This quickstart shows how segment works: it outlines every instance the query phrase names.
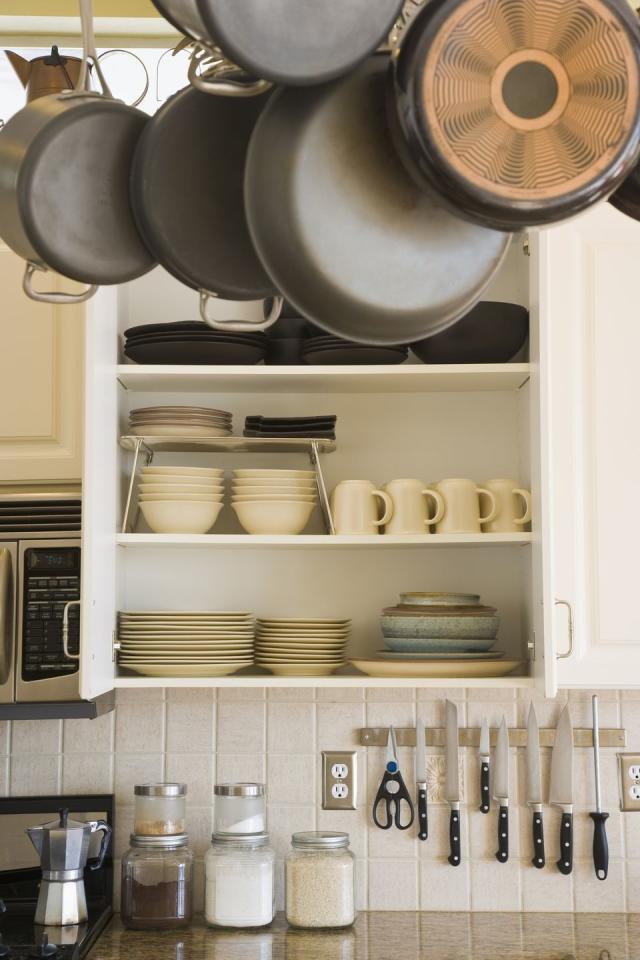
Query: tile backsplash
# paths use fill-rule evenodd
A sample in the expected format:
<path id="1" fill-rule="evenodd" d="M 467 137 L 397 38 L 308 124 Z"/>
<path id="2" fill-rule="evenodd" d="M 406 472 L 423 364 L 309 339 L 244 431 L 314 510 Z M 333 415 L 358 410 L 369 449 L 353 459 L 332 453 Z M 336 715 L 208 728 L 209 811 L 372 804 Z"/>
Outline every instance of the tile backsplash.
<path id="1" fill-rule="evenodd" d="M 530 812 L 524 803 L 524 750 L 512 749 L 511 853 L 508 865 L 496 862 L 496 809 L 487 817 L 478 812 L 478 762 L 476 750 L 461 749 L 464 764 L 463 861 L 458 869 L 448 866 L 448 807 L 442 802 L 429 804 L 429 841 L 418 842 L 415 831 L 379 830 L 372 825 L 371 804 L 383 771 L 383 748 L 359 748 L 359 794 L 357 811 L 333 812 L 320 809 L 321 750 L 357 748 L 360 726 L 413 725 L 420 715 L 427 725 L 443 726 L 445 696 L 459 703 L 459 725 L 478 726 L 485 715 L 495 727 L 504 712 L 510 726 L 525 726 L 531 692 L 526 690 L 392 689 L 190 689 L 119 690 L 115 712 L 93 721 L 20 721 L 0 724 L 0 792 L 5 795 L 114 792 L 117 800 L 116 857 L 126 851 L 132 824 L 133 784 L 151 780 L 179 780 L 188 783 L 188 829 L 197 861 L 196 877 L 197 905 L 202 908 L 204 858 L 212 828 L 212 786 L 215 781 L 254 780 L 267 782 L 269 827 L 278 862 L 278 907 L 282 907 L 282 865 L 292 832 L 308 829 L 347 830 L 358 865 L 358 897 L 361 910 L 421 910 L 640 912 L 640 814 L 620 813 L 615 748 L 601 750 L 603 806 L 609 813 L 610 872 L 605 884 L 595 878 L 591 859 L 592 823 L 587 813 L 594 808 L 593 761 L 590 749 L 575 751 L 575 865 L 571 878 L 557 872 L 559 812 L 545 806 L 547 868 L 539 871 L 531 866 Z M 627 731 L 627 750 L 640 750 L 640 693 L 602 689 L 600 693 L 600 726 L 624 726 Z M 591 690 L 568 693 L 574 726 L 591 726 Z M 534 694 L 540 727 L 553 726 L 567 697 L 565 693 L 550 701 Z M 413 750 L 400 749 L 401 771 L 413 788 Z M 550 750 L 543 750 L 543 791 L 547 791 Z M 442 754 L 441 748 L 429 748 L 431 754 Z"/>

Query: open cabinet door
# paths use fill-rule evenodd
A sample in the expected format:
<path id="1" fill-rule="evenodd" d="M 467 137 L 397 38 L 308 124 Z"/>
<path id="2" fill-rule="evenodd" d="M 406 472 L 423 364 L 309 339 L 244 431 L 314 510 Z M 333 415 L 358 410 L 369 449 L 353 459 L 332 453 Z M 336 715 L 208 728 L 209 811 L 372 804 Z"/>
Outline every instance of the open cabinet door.
<path id="1" fill-rule="evenodd" d="M 112 689 L 115 671 L 113 659 L 113 636 L 116 614 L 116 537 L 117 524 L 116 483 L 118 441 L 117 432 L 117 383 L 115 366 L 117 361 L 117 288 L 102 288 L 87 304 L 85 347 L 84 463 L 83 484 L 81 649 L 80 674 L 80 691 L 83 699 L 92 699 Z"/>

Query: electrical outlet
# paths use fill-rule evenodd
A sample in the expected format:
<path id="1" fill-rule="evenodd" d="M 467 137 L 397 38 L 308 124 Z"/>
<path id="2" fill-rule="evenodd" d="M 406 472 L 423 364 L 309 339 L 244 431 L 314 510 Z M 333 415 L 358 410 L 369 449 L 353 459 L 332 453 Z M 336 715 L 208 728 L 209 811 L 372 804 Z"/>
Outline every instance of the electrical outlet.
<path id="1" fill-rule="evenodd" d="M 357 773 L 357 752 L 323 751 L 323 778 L 322 805 L 323 809 L 344 810 L 356 809 Z"/>
<path id="2" fill-rule="evenodd" d="M 626 811 L 640 811 L 640 755 L 632 754 L 618 754 L 621 798 L 621 810 Z"/>

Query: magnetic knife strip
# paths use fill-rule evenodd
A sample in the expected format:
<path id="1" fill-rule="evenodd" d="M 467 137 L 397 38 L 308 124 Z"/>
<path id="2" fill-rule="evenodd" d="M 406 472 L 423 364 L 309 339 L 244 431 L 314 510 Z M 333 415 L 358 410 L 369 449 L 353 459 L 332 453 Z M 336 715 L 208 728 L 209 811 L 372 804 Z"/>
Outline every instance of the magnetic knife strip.
<path id="1" fill-rule="evenodd" d="M 360 727 L 360 746 L 386 747 L 388 738 L 388 727 Z M 622 728 L 601 728 L 599 732 L 601 747 L 627 747 L 626 729 Z M 480 728 L 462 727 L 458 731 L 460 747 L 479 747 Z M 412 727 L 394 727 L 397 746 L 416 747 L 416 729 Z M 593 732 L 591 728 L 573 728 L 574 747 L 593 748 Z M 445 728 L 426 728 L 425 737 L 427 746 L 445 746 Z M 525 747 L 527 742 L 527 728 L 509 728 L 509 745 L 513 747 Z M 539 735 L 541 747 L 553 747 L 555 740 L 555 728 L 540 728 Z M 490 745 L 495 745 L 497 734 L 497 727 L 490 730 Z"/>

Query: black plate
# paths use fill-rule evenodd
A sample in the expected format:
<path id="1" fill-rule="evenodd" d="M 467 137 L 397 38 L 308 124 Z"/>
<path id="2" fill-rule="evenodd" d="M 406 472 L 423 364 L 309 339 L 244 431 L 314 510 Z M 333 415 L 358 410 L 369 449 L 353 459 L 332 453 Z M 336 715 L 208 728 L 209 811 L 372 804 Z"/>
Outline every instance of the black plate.
<path id="1" fill-rule="evenodd" d="M 323 349 L 304 351 L 303 356 L 303 363 L 310 365 L 335 365 L 384 364 L 401 364 L 406 358 L 408 354 L 394 350 L 389 350 L 381 347 L 361 345 L 363 346 L 333 347 Z"/>
<path id="2" fill-rule="evenodd" d="M 425 363 L 441 364 L 446 363 L 506 363 L 521 350 L 528 336 L 529 328 L 529 314 L 525 307 L 516 304 L 483 301 L 447 330 L 412 345 L 413 352 Z"/>
<path id="3" fill-rule="evenodd" d="M 267 343 L 266 339 L 261 339 L 253 335 L 220 333 L 212 337 L 203 332 L 202 334 L 178 334 L 165 336 L 161 335 L 153 334 L 146 337 L 139 336 L 126 341 L 126 345 L 132 344 L 136 345 L 146 343 L 180 342 L 184 343 L 197 342 L 221 342 L 234 343 L 253 346 L 257 346 L 263 349 L 267 349 Z"/>
<path id="4" fill-rule="evenodd" d="M 227 365 L 252 365 L 258 363 L 265 357 L 265 347 L 218 341 L 202 341 L 200 342 L 160 342 L 128 345 L 124 350 L 125 356 L 137 363 L 150 364 Z"/>
<path id="5" fill-rule="evenodd" d="M 271 432 L 267 432 L 245 429 L 242 436 L 257 438 L 314 438 L 335 440 L 335 431 L 323 431 L 319 430 L 291 432 L 284 433 L 275 431 Z"/>

